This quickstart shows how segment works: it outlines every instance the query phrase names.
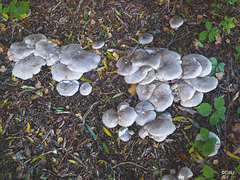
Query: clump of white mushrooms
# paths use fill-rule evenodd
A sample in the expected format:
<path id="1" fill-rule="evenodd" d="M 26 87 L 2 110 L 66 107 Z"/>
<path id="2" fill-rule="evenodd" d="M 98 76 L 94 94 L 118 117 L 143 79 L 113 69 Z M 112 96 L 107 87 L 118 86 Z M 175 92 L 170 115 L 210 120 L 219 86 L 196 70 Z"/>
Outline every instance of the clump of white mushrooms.
<path id="1" fill-rule="evenodd" d="M 36 74 L 40 72 L 42 66 L 46 65 L 48 66 L 52 66 L 51 71 L 52 77 L 55 81 L 59 82 L 56 88 L 59 94 L 63 96 L 72 96 L 78 91 L 79 87 L 79 82 L 76 80 L 79 80 L 83 74 L 96 68 L 100 61 L 101 57 L 93 52 L 83 50 L 81 44 L 71 44 L 64 46 L 60 48 L 53 42 L 48 40 L 47 37 L 41 34 L 34 34 L 28 36 L 24 38 L 22 42 L 17 42 L 12 44 L 8 53 L 8 59 L 15 62 L 12 72 L 13 75 L 24 80 L 31 78 Z M 83 83 L 80 89 L 80 93 L 85 96 L 90 94 L 92 90 L 91 84 L 87 83 Z M 102 41 L 99 46 L 93 46 L 97 49 L 100 48 L 105 44 Z"/>

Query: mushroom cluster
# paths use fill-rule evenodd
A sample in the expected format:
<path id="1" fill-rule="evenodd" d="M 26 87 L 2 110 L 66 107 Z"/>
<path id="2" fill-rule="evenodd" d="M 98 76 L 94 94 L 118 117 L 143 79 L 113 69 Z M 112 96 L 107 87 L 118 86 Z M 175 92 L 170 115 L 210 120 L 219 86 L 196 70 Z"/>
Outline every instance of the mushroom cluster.
<path id="1" fill-rule="evenodd" d="M 101 57 L 95 53 L 83 50 L 80 44 L 71 44 L 64 46 L 60 48 L 56 44 L 51 41 L 47 40 L 47 37 L 41 34 L 34 34 L 28 36 L 24 38 L 22 42 L 17 42 L 12 44 L 8 52 L 8 56 L 9 60 L 16 62 L 13 68 L 12 74 L 15 76 L 24 80 L 31 78 L 34 75 L 40 72 L 42 66 L 46 65 L 48 66 L 52 66 L 51 71 L 52 76 L 53 80 L 59 82 L 56 88 L 59 94 L 63 96 L 72 96 L 78 91 L 79 87 L 79 82 L 76 80 L 80 79 L 83 74 L 96 68 L 100 61 Z M 83 83 L 80 89 L 80 93 L 85 96 L 91 93 L 92 88 L 90 84 Z"/>

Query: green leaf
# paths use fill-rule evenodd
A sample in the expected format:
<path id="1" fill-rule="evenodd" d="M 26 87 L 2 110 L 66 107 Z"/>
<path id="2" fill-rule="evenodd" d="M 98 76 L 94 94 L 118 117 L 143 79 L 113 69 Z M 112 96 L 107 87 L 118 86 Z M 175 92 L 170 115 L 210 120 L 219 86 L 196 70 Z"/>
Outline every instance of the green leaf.
<path id="1" fill-rule="evenodd" d="M 210 32 L 208 38 L 209 38 L 209 42 L 212 42 L 213 41 L 215 36 L 213 32 Z"/>
<path id="2" fill-rule="evenodd" d="M 24 14 L 28 11 L 29 7 L 29 4 L 27 2 L 21 1 L 17 3 L 17 12 L 21 13 L 19 14 Z"/>
<path id="3" fill-rule="evenodd" d="M 94 139 L 95 141 L 97 137 L 96 136 L 92 129 L 91 129 L 89 125 L 86 124 L 86 126 L 88 130 Z"/>
<path id="4" fill-rule="evenodd" d="M 232 17 L 227 20 L 230 22 L 232 22 L 234 19 L 234 17 Z"/>
<path id="5" fill-rule="evenodd" d="M 203 146 L 202 151 L 205 157 L 209 156 L 214 149 L 215 147 L 213 144 L 213 143 L 206 142 Z"/>
<path id="6" fill-rule="evenodd" d="M 220 9 L 221 9 L 222 5 L 221 4 L 217 4 L 217 8 Z"/>
<path id="7" fill-rule="evenodd" d="M 235 56 L 235 60 L 239 60 L 240 58 L 240 53 L 239 53 Z"/>
<path id="8" fill-rule="evenodd" d="M 235 47 L 236 51 L 240 53 L 240 46 L 237 46 Z"/>
<path id="9" fill-rule="evenodd" d="M 7 14 L 3 13 L 2 12 L 3 18 L 4 19 L 2 20 L 7 21 L 9 17 Z"/>
<path id="10" fill-rule="evenodd" d="M 216 72 L 215 68 L 216 70 L 216 67 L 214 66 L 212 66 L 212 69 L 210 73 L 209 72 L 209 76 L 213 76 Z"/>
<path id="11" fill-rule="evenodd" d="M 193 179 L 195 180 L 206 180 L 206 178 L 202 177 L 198 177 L 198 178 Z"/>
<path id="12" fill-rule="evenodd" d="M 221 20 L 220 25 L 225 26 L 227 25 L 227 22 L 226 21 L 222 21 Z"/>
<path id="13" fill-rule="evenodd" d="M 120 12 L 118 10 L 114 9 L 115 13 L 119 16 L 121 16 Z"/>
<path id="14" fill-rule="evenodd" d="M 225 21 L 228 21 L 228 17 L 226 15 L 224 18 Z"/>
<path id="15" fill-rule="evenodd" d="M 110 154 L 109 149 L 105 142 L 102 143 L 104 149 L 107 154 Z"/>
<path id="16" fill-rule="evenodd" d="M 206 29 L 210 31 L 212 28 L 212 23 L 211 23 L 208 21 L 206 21 L 206 25 L 205 23 Z"/>
<path id="17" fill-rule="evenodd" d="M 216 68 L 216 72 L 224 72 L 224 66 L 217 66 Z"/>
<path id="18" fill-rule="evenodd" d="M 209 138 L 209 131 L 205 128 L 201 128 L 200 130 L 200 134 L 204 141 L 207 141 Z"/>
<path id="19" fill-rule="evenodd" d="M 210 57 L 212 58 L 209 58 L 213 66 L 217 66 L 217 59 L 214 57 Z"/>
<path id="20" fill-rule="evenodd" d="M 2 12 L 4 13 L 8 13 L 9 12 L 9 8 L 7 7 L 5 7 Z"/>
<path id="21" fill-rule="evenodd" d="M 219 118 L 216 112 L 214 112 L 210 118 L 210 123 L 211 125 L 215 125 L 219 122 Z"/>
<path id="22" fill-rule="evenodd" d="M 226 107 L 223 106 L 223 107 L 218 108 L 217 111 L 223 113 L 227 112 L 226 111 Z"/>
<path id="23" fill-rule="evenodd" d="M 210 104 L 206 103 L 203 103 L 197 107 L 196 108 L 199 113 L 203 116 L 207 116 L 212 112 L 212 108 Z"/>
<path id="24" fill-rule="evenodd" d="M 240 107 L 238 107 L 237 112 L 237 114 L 240 114 Z"/>
<path id="25" fill-rule="evenodd" d="M 20 88 L 25 89 L 34 89 L 32 90 L 36 89 L 36 88 L 32 86 L 28 86 L 24 85 Z"/>
<path id="26" fill-rule="evenodd" d="M 219 96 L 219 97 L 215 99 L 214 104 L 214 108 L 218 110 L 220 108 L 224 106 L 225 102 L 223 98 L 223 96 Z"/>
<path id="27" fill-rule="evenodd" d="M 113 47 L 117 47 L 116 43 L 112 40 L 112 43 Z"/>
<path id="28" fill-rule="evenodd" d="M 228 26 L 230 27 L 228 28 L 234 28 L 235 26 L 236 25 L 232 22 L 229 22 Z"/>
<path id="29" fill-rule="evenodd" d="M 30 143 L 34 143 L 34 141 L 31 137 L 27 136 L 26 137 L 32 142 Z"/>
<path id="30" fill-rule="evenodd" d="M 216 7 L 216 3 L 215 2 L 211 4 L 211 7 Z"/>
<path id="31" fill-rule="evenodd" d="M 79 79 L 84 82 L 92 83 L 92 81 L 88 79 L 83 76 Z"/>
<path id="32" fill-rule="evenodd" d="M 214 176 L 214 172 L 212 168 L 210 166 L 206 165 L 203 167 L 203 175 L 207 178 L 212 178 Z"/>
<path id="33" fill-rule="evenodd" d="M 208 32 L 206 31 L 202 31 L 199 36 L 199 40 L 202 41 L 206 40 L 208 36 Z"/>
<path id="34" fill-rule="evenodd" d="M 9 5 L 9 9 L 10 13 L 12 13 L 16 12 L 16 8 L 17 9 L 15 5 L 14 1 L 11 1 Z"/>
<path id="35" fill-rule="evenodd" d="M 225 114 L 219 111 L 217 111 L 217 114 L 220 119 L 224 120 L 225 118 Z"/>
<path id="36" fill-rule="evenodd" d="M 237 172 L 240 176 L 240 164 L 239 164 L 236 169 Z"/>
<path id="37" fill-rule="evenodd" d="M 0 12 L 2 12 L 2 4 L 0 2 Z"/>
<path id="38" fill-rule="evenodd" d="M 213 137 L 211 138 L 207 141 L 213 144 L 215 144 L 217 141 L 217 139 Z"/>
<path id="39" fill-rule="evenodd" d="M 200 151 L 201 151 L 203 146 L 205 143 L 204 141 L 200 140 L 195 140 L 193 144 L 194 148 L 195 147 Z"/>
<path id="40" fill-rule="evenodd" d="M 21 17 L 19 13 L 17 12 L 15 12 L 13 16 L 13 18 L 20 19 L 21 19 Z"/>

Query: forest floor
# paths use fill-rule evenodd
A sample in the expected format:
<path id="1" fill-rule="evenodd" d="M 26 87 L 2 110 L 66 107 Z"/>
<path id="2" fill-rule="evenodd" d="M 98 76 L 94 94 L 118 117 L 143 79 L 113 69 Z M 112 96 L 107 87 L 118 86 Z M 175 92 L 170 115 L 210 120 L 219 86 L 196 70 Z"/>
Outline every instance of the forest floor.
<path id="1" fill-rule="evenodd" d="M 236 113 L 239 106 L 240 74 L 240 62 L 235 60 L 236 53 L 235 46 L 240 46 L 240 7 L 237 3 L 229 4 L 225 1 L 218 1 L 222 8 L 212 7 L 213 1 L 195 1 L 188 3 L 184 1 L 170 1 L 169 8 L 167 1 L 141 0 L 132 1 L 80 0 L 58 0 L 54 1 L 34 0 L 29 2 L 31 13 L 27 18 L 19 20 L 0 21 L 0 129 L 1 133 L 0 144 L 0 179 L 121 179 L 125 180 L 140 179 L 158 179 L 167 174 L 177 174 L 182 167 L 189 167 L 194 174 L 194 178 L 202 176 L 204 164 L 215 170 L 214 179 L 239 179 L 236 169 L 239 164 L 240 156 L 240 115 Z M 216 126 L 211 126 L 209 122 L 209 116 L 203 118 L 193 107 L 194 115 L 182 110 L 177 101 L 167 111 L 174 117 L 182 116 L 186 118 L 173 122 L 176 126 L 176 131 L 160 144 L 149 138 L 141 139 L 138 134 L 140 127 L 135 124 L 129 128 L 135 133 L 128 142 L 120 141 L 117 134 L 118 127 L 106 130 L 103 129 L 102 116 L 104 112 L 111 108 L 115 108 L 121 102 L 125 101 L 134 107 L 139 101 L 136 95 L 127 92 L 131 86 L 124 81 L 123 77 L 115 73 L 117 59 L 123 55 L 122 53 L 109 53 L 106 49 L 115 48 L 127 50 L 137 45 L 139 35 L 145 32 L 150 32 L 154 37 L 153 42 L 143 47 L 156 47 L 167 48 L 182 55 L 193 53 L 201 54 L 209 58 L 214 57 L 220 62 L 225 63 L 224 72 L 215 75 L 219 80 L 218 87 L 209 93 L 205 93 L 203 101 L 212 105 L 217 97 L 223 96 L 227 108 L 225 119 L 220 121 Z M 6 53 L 12 43 L 21 41 L 28 35 L 37 33 L 43 34 L 57 43 L 60 47 L 69 43 L 81 43 L 84 49 L 93 51 L 91 47 L 92 43 L 98 40 L 103 40 L 106 44 L 101 50 L 93 50 L 101 56 L 101 62 L 97 69 L 85 74 L 84 77 L 92 82 L 93 90 L 89 96 L 82 96 L 78 93 L 71 97 L 62 97 L 56 90 L 56 82 L 51 78 L 50 67 L 42 67 L 42 71 L 29 80 L 22 80 L 12 76 L 13 62 L 9 61 Z M 199 126 L 203 127 L 218 135 L 221 140 L 221 147 L 217 155 L 207 158 L 200 152 L 199 156 L 190 151 L 191 145 L 199 131 Z M 197 41 L 201 32 L 206 30 L 205 21 L 209 21 L 219 28 L 217 39 L 210 43 L 207 39 L 201 42 L 203 47 Z M 184 18 L 185 23 L 176 31 L 170 29 L 169 20 L 176 13 Z M 234 18 L 235 27 L 228 33 L 219 25 L 225 16 Z M 234 174 L 227 177 L 223 172 L 227 171 Z M 3 0 L 3 6 L 9 3 Z M 193 124 L 189 118 L 199 125 Z M 83 117 L 86 122 L 83 126 Z"/>

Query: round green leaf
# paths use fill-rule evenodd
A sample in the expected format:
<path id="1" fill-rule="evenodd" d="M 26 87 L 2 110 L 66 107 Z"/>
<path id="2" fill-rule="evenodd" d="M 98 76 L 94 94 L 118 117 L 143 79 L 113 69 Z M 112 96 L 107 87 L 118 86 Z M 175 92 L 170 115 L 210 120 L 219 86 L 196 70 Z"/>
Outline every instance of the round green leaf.
<path id="1" fill-rule="evenodd" d="M 212 108 L 210 104 L 206 103 L 203 103 L 197 107 L 196 108 L 199 113 L 203 116 L 207 116 L 212 112 Z"/>
<path id="2" fill-rule="evenodd" d="M 235 47 L 236 51 L 240 53 L 240 46 L 237 46 Z"/>
<path id="3" fill-rule="evenodd" d="M 215 36 L 213 32 L 210 32 L 208 38 L 209 38 L 209 42 L 212 42 L 213 41 Z"/>
<path id="4" fill-rule="evenodd" d="M 211 23 L 208 21 L 206 21 L 206 25 L 205 25 L 207 30 L 209 30 L 209 32 L 212 28 L 212 23 Z"/>
<path id="5" fill-rule="evenodd" d="M 212 125 L 216 125 L 219 121 L 219 117 L 215 111 L 210 118 L 210 124 Z"/>
<path id="6" fill-rule="evenodd" d="M 209 138 L 209 131 L 205 128 L 201 128 L 200 130 L 200 134 L 204 141 L 207 141 Z"/>
<path id="7" fill-rule="evenodd" d="M 220 108 L 224 106 L 225 102 L 222 96 L 219 96 L 216 100 L 215 98 L 214 104 L 214 108 L 218 110 Z"/>
<path id="8" fill-rule="evenodd" d="M 212 168 L 210 166 L 206 165 L 203 167 L 203 175 L 207 178 L 212 178 L 214 176 L 214 172 Z"/>
<path id="9" fill-rule="evenodd" d="M 213 144 L 215 144 L 217 141 L 217 139 L 213 137 L 211 138 L 207 141 Z"/>
<path id="10" fill-rule="evenodd" d="M 193 179 L 195 180 L 206 180 L 206 178 L 202 177 L 198 177 L 198 178 Z"/>
<path id="11" fill-rule="evenodd" d="M 215 71 L 216 67 L 214 66 L 212 66 L 212 70 L 209 75 L 209 76 L 213 76 L 215 74 L 216 70 Z"/>
<path id="12" fill-rule="evenodd" d="M 209 156 L 212 151 L 213 151 L 215 147 L 214 147 L 213 143 L 206 142 L 203 146 L 202 151 L 205 157 Z"/>
<path id="13" fill-rule="evenodd" d="M 104 149 L 107 154 L 110 154 L 108 147 L 104 141 L 102 144 Z"/>
<path id="14" fill-rule="evenodd" d="M 2 4 L 0 2 L 0 12 L 2 12 Z"/>
<path id="15" fill-rule="evenodd" d="M 226 111 L 226 107 L 223 106 L 223 107 L 218 108 L 217 111 L 223 113 L 227 112 Z"/>
<path id="16" fill-rule="evenodd" d="M 208 33 L 207 31 L 202 31 L 199 36 L 199 40 L 202 41 L 206 40 L 207 39 Z"/>
<path id="17" fill-rule="evenodd" d="M 240 114 L 240 107 L 238 107 L 237 112 L 237 114 Z"/>
<path id="18" fill-rule="evenodd" d="M 217 59 L 214 57 L 210 57 L 212 58 L 209 58 L 213 66 L 217 66 Z"/>
<path id="19" fill-rule="evenodd" d="M 9 12 L 9 8 L 7 7 L 5 7 L 2 12 L 4 13 L 8 13 Z"/>

